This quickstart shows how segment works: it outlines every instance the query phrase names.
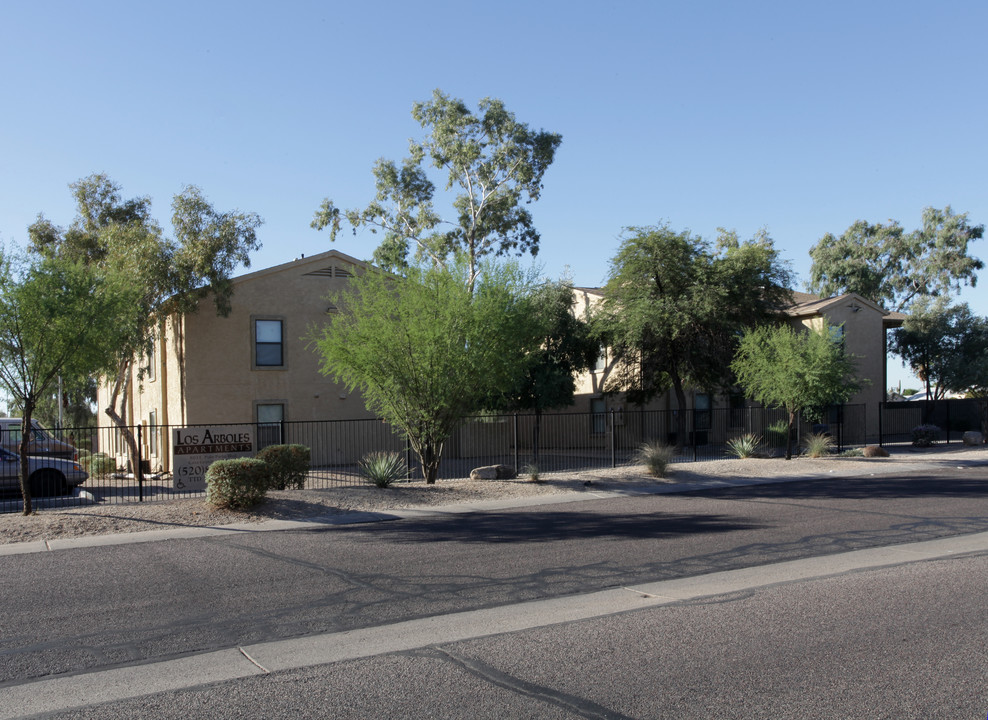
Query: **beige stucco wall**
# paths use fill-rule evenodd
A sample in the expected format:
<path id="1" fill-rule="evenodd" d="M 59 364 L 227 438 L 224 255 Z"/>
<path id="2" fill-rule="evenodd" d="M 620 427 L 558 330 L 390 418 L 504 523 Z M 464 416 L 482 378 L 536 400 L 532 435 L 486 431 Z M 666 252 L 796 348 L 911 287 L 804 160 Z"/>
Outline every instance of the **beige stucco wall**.
<path id="1" fill-rule="evenodd" d="M 156 344 L 154 373 L 137 386 L 136 375 L 127 407 L 128 424 L 148 424 L 153 412 L 158 426 L 255 423 L 257 404 L 283 404 L 287 442 L 305 442 L 312 426 L 292 425 L 304 421 L 372 419 L 359 394 L 350 393 L 320 373 L 318 353 L 307 345 L 310 331 L 330 321 L 328 294 L 345 286 L 346 272 L 357 273 L 360 267 L 342 253 L 329 252 L 237 278 L 230 315 L 218 317 L 210 297 L 202 301 L 198 312 L 171 319 L 162 330 L 164 335 Z M 352 432 L 335 432 L 325 427 L 321 430 L 332 437 L 319 438 L 324 457 L 314 458 L 314 462 L 350 462 L 386 440 L 376 438 L 377 433 L 364 433 L 368 437 L 354 438 Z M 254 366 L 254 318 L 282 320 L 284 365 L 273 369 Z M 146 431 L 143 451 L 154 469 L 169 470 L 169 439 L 164 430 L 158 430 L 157 454 L 153 452 L 150 434 Z M 124 460 L 123 448 L 106 432 L 100 448 Z M 100 387 L 98 400 L 101 413 L 108 401 L 108 387 Z"/>

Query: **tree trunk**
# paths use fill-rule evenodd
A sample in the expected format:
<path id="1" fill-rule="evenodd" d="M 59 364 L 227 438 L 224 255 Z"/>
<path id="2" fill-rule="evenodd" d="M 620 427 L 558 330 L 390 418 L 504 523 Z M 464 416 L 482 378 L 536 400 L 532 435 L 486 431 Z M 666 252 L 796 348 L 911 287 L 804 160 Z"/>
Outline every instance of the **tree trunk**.
<path id="1" fill-rule="evenodd" d="M 33 513 L 31 490 L 28 477 L 29 471 L 29 445 L 32 437 L 31 426 L 31 420 L 36 403 L 33 398 L 25 398 L 22 419 L 22 436 L 19 449 L 20 457 L 20 483 L 23 502 L 23 515 L 29 515 Z"/>
<path id="2" fill-rule="evenodd" d="M 443 442 L 437 442 L 430 439 L 417 443 L 413 442 L 413 447 L 419 457 L 422 470 L 423 476 L 427 484 L 435 484 L 436 481 L 443 448 Z"/>
<path id="3" fill-rule="evenodd" d="M 136 478 L 140 477 L 139 457 L 137 441 L 127 422 L 126 405 L 129 393 L 131 374 L 131 364 L 129 360 L 121 363 L 113 386 L 108 405 L 104 412 L 113 422 L 119 431 L 127 447 L 129 464 Z M 120 405 L 119 411 L 117 407 L 118 401 Z"/>
<path id="4" fill-rule="evenodd" d="M 797 414 L 793 409 L 789 413 L 787 430 L 786 447 L 786 460 L 791 460 L 792 456 L 792 442 L 794 431 L 794 426 Z"/>

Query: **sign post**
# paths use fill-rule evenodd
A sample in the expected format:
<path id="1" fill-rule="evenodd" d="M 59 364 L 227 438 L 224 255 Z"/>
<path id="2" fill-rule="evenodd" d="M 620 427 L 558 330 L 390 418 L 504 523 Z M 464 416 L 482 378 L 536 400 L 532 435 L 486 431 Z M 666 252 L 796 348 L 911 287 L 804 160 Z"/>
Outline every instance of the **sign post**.
<path id="1" fill-rule="evenodd" d="M 173 428 L 172 444 L 173 450 L 173 485 L 175 489 L 190 492 L 202 492 L 206 490 L 206 472 L 210 464 L 218 460 L 253 456 L 255 447 L 253 426 L 203 426 L 190 428 Z"/>

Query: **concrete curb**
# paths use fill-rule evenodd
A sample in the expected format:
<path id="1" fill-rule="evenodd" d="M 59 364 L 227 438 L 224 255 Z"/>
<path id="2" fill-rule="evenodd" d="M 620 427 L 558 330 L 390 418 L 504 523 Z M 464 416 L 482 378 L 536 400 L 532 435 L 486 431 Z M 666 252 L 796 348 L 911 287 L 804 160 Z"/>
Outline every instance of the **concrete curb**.
<path id="1" fill-rule="evenodd" d="M 988 532 L 894 546 L 868 549 L 607 590 L 578 595 L 418 619 L 383 626 L 269 642 L 187 656 L 178 659 L 49 678 L 2 688 L 1 720 L 119 701 L 273 673 L 471 640 L 710 597 L 791 583 L 832 578 L 852 572 L 882 569 L 915 562 L 988 551 Z"/>

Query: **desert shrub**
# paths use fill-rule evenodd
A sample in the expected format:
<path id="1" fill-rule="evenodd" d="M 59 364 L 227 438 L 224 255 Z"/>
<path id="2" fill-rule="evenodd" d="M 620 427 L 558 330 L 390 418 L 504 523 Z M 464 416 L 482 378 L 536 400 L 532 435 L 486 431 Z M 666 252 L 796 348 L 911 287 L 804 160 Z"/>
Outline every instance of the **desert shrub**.
<path id="1" fill-rule="evenodd" d="M 834 441 L 832 437 L 823 433 L 819 434 L 809 434 L 804 440 L 804 448 L 806 455 L 812 458 L 820 458 L 829 455 L 832 451 L 834 447 Z"/>
<path id="2" fill-rule="evenodd" d="M 672 446 L 666 444 L 658 441 L 644 442 L 639 448 L 636 454 L 636 461 L 646 467 L 651 475 L 655 477 L 664 477 L 667 470 L 667 466 L 671 463 L 674 456 L 675 450 Z"/>
<path id="3" fill-rule="evenodd" d="M 740 459 L 751 458 L 758 454 L 761 447 L 762 441 L 762 437 L 749 432 L 748 434 L 733 438 L 727 441 L 728 454 Z"/>
<path id="4" fill-rule="evenodd" d="M 310 464 L 311 453 L 308 447 L 298 444 L 274 445 L 265 447 L 257 453 L 256 457 L 266 463 L 269 468 L 271 489 L 282 490 L 289 488 L 303 489 Z"/>
<path id="5" fill-rule="evenodd" d="M 100 477 L 107 476 L 113 473 L 117 470 L 116 461 L 112 458 L 104 453 L 86 454 L 84 457 L 81 451 L 79 457 L 79 462 L 90 475 Z"/>
<path id="6" fill-rule="evenodd" d="M 844 451 L 840 453 L 839 457 L 851 458 L 852 457 L 864 457 L 865 455 L 864 451 L 860 448 L 851 448 Z"/>
<path id="7" fill-rule="evenodd" d="M 403 455 L 398 452 L 375 451 L 365 455 L 359 462 L 361 473 L 379 488 L 385 488 L 391 485 L 394 481 L 406 476 L 407 468 Z"/>
<path id="8" fill-rule="evenodd" d="M 207 501 L 217 508 L 242 509 L 255 505 L 263 500 L 270 484 L 270 467 L 265 461 L 258 458 L 236 458 L 217 461 L 211 464 L 206 472 L 207 494 Z"/>
<path id="9" fill-rule="evenodd" d="M 879 457 L 889 457 L 889 452 L 880 446 L 876 445 L 870 445 L 863 448 L 861 456 L 870 458 Z"/>
<path id="10" fill-rule="evenodd" d="M 940 428 L 934 425 L 920 425 L 912 429 L 913 446 L 918 447 L 930 447 L 938 442 L 940 438 Z"/>
<path id="11" fill-rule="evenodd" d="M 765 428 L 765 435 L 769 444 L 774 447 L 785 446 L 788 432 L 788 423 L 783 419 L 772 424 Z"/>
<path id="12" fill-rule="evenodd" d="M 538 483 L 542 482 L 539 468 L 537 464 L 531 463 L 526 465 L 522 469 L 522 474 L 528 477 L 531 482 Z"/>

